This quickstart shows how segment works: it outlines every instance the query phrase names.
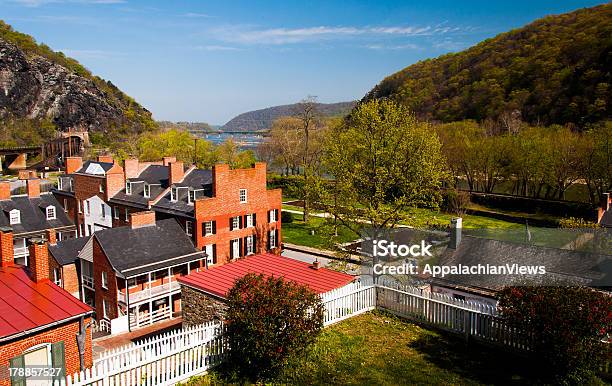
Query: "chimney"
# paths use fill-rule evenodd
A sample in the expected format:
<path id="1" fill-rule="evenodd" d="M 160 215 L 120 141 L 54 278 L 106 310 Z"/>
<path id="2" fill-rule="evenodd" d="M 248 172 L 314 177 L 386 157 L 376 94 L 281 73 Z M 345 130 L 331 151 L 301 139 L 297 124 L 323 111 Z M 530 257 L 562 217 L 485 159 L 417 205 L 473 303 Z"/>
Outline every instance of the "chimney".
<path id="1" fill-rule="evenodd" d="M 77 172 L 82 167 L 83 163 L 83 162 L 81 157 L 67 157 L 65 162 L 66 168 L 66 174 L 71 174 Z"/>
<path id="2" fill-rule="evenodd" d="M 156 222 L 155 219 L 155 211 L 143 211 L 141 212 L 136 212 L 131 214 L 131 229 L 135 229 L 148 226 L 154 226 Z"/>
<path id="3" fill-rule="evenodd" d="M 311 268 L 315 270 L 319 270 L 320 268 L 320 263 L 316 257 L 312 264 Z"/>
<path id="4" fill-rule="evenodd" d="M 184 173 L 184 169 L 183 162 L 179 161 L 177 161 L 169 163 L 169 184 L 171 185 L 179 182 L 183 179 Z"/>
<path id="5" fill-rule="evenodd" d="M 20 170 L 18 175 L 18 179 L 21 180 L 27 180 L 31 178 L 36 178 L 38 177 L 36 171 L 32 170 Z"/>
<path id="6" fill-rule="evenodd" d="M 14 265 L 14 257 L 13 234 L 11 227 L 0 227 L 0 257 L 1 267 L 6 267 Z"/>
<path id="7" fill-rule="evenodd" d="M 133 178 L 137 177 L 139 174 L 139 170 L 140 166 L 139 161 L 138 159 L 125 159 L 124 164 L 124 169 L 125 177 L 126 179 Z"/>
<path id="8" fill-rule="evenodd" d="M 230 170 L 229 165 L 225 164 L 215 164 L 212 169 L 213 191 L 213 197 L 218 197 L 220 192 L 219 188 L 227 184 Z"/>
<path id="9" fill-rule="evenodd" d="M 30 256 L 29 257 L 30 261 L 29 268 L 32 279 L 37 283 L 45 280 L 49 280 L 49 267 L 48 246 L 44 239 L 40 238 L 30 238 L 29 252 Z"/>
<path id="10" fill-rule="evenodd" d="M 36 178 L 31 178 L 26 181 L 26 188 L 28 197 L 32 198 L 36 198 L 40 197 L 40 179 Z"/>
<path id="11" fill-rule="evenodd" d="M 612 205 L 612 193 L 610 192 L 606 193 L 604 193 L 604 200 L 605 198 L 604 204 L 604 208 L 606 211 L 611 209 Z"/>
<path id="12" fill-rule="evenodd" d="M 449 244 L 449 248 L 453 249 L 457 249 L 461 241 L 462 225 L 462 217 L 452 218 L 451 221 L 450 239 Z"/>
<path id="13" fill-rule="evenodd" d="M 176 162 L 176 157 L 163 157 L 162 160 L 163 166 L 169 166 L 170 164 L 171 163 Z"/>
<path id="14" fill-rule="evenodd" d="M 112 155 L 98 155 L 97 157 L 97 161 L 99 162 L 112 163 L 114 162 L 113 159 Z"/>
<path id="15" fill-rule="evenodd" d="M 8 181 L 1 181 L 0 184 L 0 200 L 7 200 L 11 198 L 11 191 L 10 182 Z"/>
<path id="16" fill-rule="evenodd" d="M 50 245 L 56 245 L 57 243 L 57 238 L 55 229 L 47 229 L 45 233 L 46 235 L 46 239 Z"/>

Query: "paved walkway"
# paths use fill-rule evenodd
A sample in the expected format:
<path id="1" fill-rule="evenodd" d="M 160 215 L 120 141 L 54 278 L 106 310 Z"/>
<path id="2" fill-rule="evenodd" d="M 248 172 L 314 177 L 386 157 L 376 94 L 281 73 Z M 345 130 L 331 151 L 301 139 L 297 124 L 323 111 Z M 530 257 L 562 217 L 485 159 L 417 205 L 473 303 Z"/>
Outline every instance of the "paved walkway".
<path id="1" fill-rule="evenodd" d="M 111 335 L 100 338 L 93 341 L 93 355 L 94 359 L 98 357 L 104 351 L 116 348 L 145 339 L 150 336 L 159 334 L 169 330 L 180 328 L 182 324 L 182 317 L 177 317 L 132 331 L 121 334 Z"/>

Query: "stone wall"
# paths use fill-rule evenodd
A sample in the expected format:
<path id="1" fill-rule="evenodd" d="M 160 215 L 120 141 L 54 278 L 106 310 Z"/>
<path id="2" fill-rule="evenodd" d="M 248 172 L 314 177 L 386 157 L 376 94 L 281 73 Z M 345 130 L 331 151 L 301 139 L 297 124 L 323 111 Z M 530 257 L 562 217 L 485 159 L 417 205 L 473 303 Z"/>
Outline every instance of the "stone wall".
<path id="1" fill-rule="evenodd" d="M 225 318 L 227 306 L 224 300 L 204 293 L 189 287 L 182 285 L 181 289 L 183 325 L 188 326 L 196 325 Z"/>

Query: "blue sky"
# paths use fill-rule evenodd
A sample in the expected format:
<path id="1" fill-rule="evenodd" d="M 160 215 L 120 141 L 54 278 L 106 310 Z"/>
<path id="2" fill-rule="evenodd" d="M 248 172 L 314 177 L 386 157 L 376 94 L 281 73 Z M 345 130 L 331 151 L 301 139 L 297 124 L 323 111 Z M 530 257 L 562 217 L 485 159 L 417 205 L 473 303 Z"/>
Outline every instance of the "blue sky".
<path id="1" fill-rule="evenodd" d="M 96 74 L 111 81 L 153 112 L 155 119 L 198 121 L 221 125 L 237 114 L 250 110 L 295 102 L 309 95 L 317 96 L 322 103 L 359 99 L 384 77 L 417 61 L 466 48 L 484 39 L 528 23 L 543 16 L 595 5 L 602 1 L 475 1 L 234 1 L 215 1 L 49 0 L 0 1 L 0 17 L 20 31 L 34 36 L 38 41 L 77 59 Z"/>

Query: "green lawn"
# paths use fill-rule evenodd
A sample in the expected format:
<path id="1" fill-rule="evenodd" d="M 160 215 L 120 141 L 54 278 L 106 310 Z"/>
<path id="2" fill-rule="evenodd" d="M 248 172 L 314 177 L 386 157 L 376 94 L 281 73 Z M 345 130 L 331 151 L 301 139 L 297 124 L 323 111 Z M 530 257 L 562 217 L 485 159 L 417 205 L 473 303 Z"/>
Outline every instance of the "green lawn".
<path id="1" fill-rule="evenodd" d="M 537 383 L 533 376 L 536 372 L 531 369 L 528 362 L 501 351 L 486 348 L 472 344 L 468 346 L 463 341 L 422 328 L 384 313 L 373 312 L 349 319 L 324 330 L 313 348 L 302 358 L 292 363 L 283 375 L 273 383 L 307 385 L 356 384 L 394 385 L 399 384 L 462 385 L 523 383 Z M 192 386 L 224 383 L 222 375 L 214 372 L 209 375 L 191 380 Z"/>
<path id="2" fill-rule="evenodd" d="M 360 238 L 357 234 L 345 227 L 341 226 L 338 227 L 338 236 L 332 236 L 332 228 L 327 224 L 325 219 L 316 217 L 310 217 L 308 223 L 303 223 L 301 214 L 292 214 L 293 222 L 289 223 L 283 223 L 282 228 L 283 242 L 299 245 L 322 249 L 332 249 L 335 244 L 348 242 Z M 310 233 L 314 230 L 314 236 Z"/>

